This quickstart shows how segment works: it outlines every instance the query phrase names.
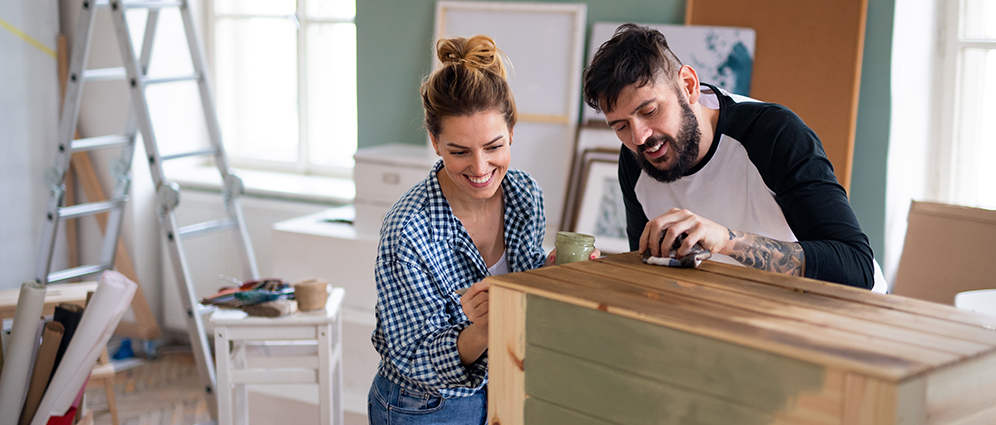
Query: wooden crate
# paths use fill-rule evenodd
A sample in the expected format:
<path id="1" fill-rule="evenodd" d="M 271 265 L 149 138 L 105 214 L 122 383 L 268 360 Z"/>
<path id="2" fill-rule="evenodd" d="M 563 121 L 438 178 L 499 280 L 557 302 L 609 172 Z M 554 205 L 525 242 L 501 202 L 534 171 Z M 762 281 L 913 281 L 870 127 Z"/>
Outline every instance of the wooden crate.
<path id="1" fill-rule="evenodd" d="M 949 306 L 711 262 L 704 263 L 699 269 L 677 269 L 643 265 L 635 252 L 595 260 L 487 278 L 491 284 L 489 424 L 553 424 L 996 424 L 996 318 L 959 310 Z"/>

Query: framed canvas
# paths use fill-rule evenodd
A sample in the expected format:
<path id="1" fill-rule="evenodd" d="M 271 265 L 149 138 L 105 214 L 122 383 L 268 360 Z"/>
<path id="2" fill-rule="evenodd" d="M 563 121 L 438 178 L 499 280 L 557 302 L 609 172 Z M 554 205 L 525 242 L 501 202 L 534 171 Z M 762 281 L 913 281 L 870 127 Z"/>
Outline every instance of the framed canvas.
<path id="1" fill-rule="evenodd" d="M 603 254 L 621 253 L 630 251 L 626 230 L 626 213 L 622 195 L 618 180 L 618 153 L 613 154 L 610 159 L 606 157 L 604 152 L 589 152 L 584 163 L 584 177 L 578 197 L 578 202 L 575 214 L 576 220 L 573 231 L 595 236 L 595 247 L 601 250 Z"/>
<path id="2" fill-rule="evenodd" d="M 489 35 L 507 56 L 510 63 L 508 81 L 516 101 L 519 119 L 514 131 L 511 167 L 528 172 L 544 190 L 549 239 L 561 225 L 579 116 L 580 93 L 586 24 L 586 5 L 579 3 L 564 4 L 515 2 L 439 1 L 436 6 L 435 39 L 458 36 L 469 37 L 480 34 Z M 433 53 L 434 68 L 440 64 Z"/>

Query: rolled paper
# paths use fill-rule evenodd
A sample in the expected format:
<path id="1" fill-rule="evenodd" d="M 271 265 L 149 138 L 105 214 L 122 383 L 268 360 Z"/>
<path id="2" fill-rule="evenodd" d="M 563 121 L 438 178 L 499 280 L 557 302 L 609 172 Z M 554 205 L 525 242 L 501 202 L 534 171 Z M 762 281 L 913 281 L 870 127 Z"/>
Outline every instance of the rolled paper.
<path id="1" fill-rule="evenodd" d="M 45 286 L 35 282 L 27 282 L 22 284 L 17 304 L 4 366 L 0 380 L 0 418 L 5 421 L 9 420 L 12 422 L 19 417 L 25 398 L 32 365 L 31 359 L 38 344 L 37 335 L 39 323 L 44 304 Z"/>
<path id="2" fill-rule="evenodd" d="M 312 311 L 321 310 L 325 308 L 331 288 L 329 284 L 325 280 L 319 279 L 309 279 L 304 281 L 294 284 L 294 295 L 298 305 L 298 310 L 303 311 Z"/>
<path id="3" fill-rule="evenodd" d="M 27 425 L 32 419 L 47 386 L 59 347 L 66 329 L 61 322 L 54 321 L 46 323 L 40 348 L 36 359 L 29 386 L 26 400 L 20 416 L 19 425 Z"/>
<path id="4" fill-rule="evenodd" d="M 60 363 L 40 403 L 31 425 L 45 425 L 50 416 L 61 416 L 66 414 L 85 382 L 98 358 L 131 302 L 137 288 L 136 284 L 118 272 L 109 271 L 103 273 L 95 292 Z"/>

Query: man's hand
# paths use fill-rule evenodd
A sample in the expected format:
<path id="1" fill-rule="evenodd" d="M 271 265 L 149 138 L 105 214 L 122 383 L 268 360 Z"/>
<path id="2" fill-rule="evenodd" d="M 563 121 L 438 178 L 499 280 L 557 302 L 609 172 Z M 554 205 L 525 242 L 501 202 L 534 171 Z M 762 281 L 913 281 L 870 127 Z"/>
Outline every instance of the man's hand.
<path id="1" fill-rule="evenodd" d="M 732 250 L 733 246 L 729 230 L 725 227 L 693 213 L 687 210 L 674 208 L 648 222 L 640 238 L 639 250 L 642 254 L 648 248 L 653 256 L 667 256 L 676 238 L 683 233 L 688 234 L 676 253 L 678 258 L 686 256 L 697 242 L 703 248 L 713 253 L 729 255 Z"/>
<path id="2" fill-rule="evenodd" d="M 651 220 L 647 223 L 640 239 L 640 252 L 650 249 L 652 256 L 667 256 L 674 242 L 679 235 L 686 232 L 686 237 L 676 252 L 678 258 L 685 256 L 696 243 L 715 254 L 727 255 L 748 267 L 803 277 L 805 268 L 805 253 L 800 244 L 792 242 L 786 242 L 740 231 L 735 231 L 683 209 L 671 209 L 666 213 Z"/>

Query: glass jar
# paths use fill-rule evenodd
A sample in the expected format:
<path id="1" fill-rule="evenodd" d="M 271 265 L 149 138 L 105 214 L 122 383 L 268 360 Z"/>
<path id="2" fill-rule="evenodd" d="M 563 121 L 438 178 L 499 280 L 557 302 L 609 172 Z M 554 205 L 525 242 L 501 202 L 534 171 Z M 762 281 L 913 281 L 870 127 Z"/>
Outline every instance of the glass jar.
<path id="1" fill-rule="evenodd" d="M 565 264 L 579 261 L 588 260 L 594 249 L 595 236 L 573 232 L 559 231 L 556 236 L 556 241 L 555 245 L 557 253 L 555 263 L 557 265 Z"/>

